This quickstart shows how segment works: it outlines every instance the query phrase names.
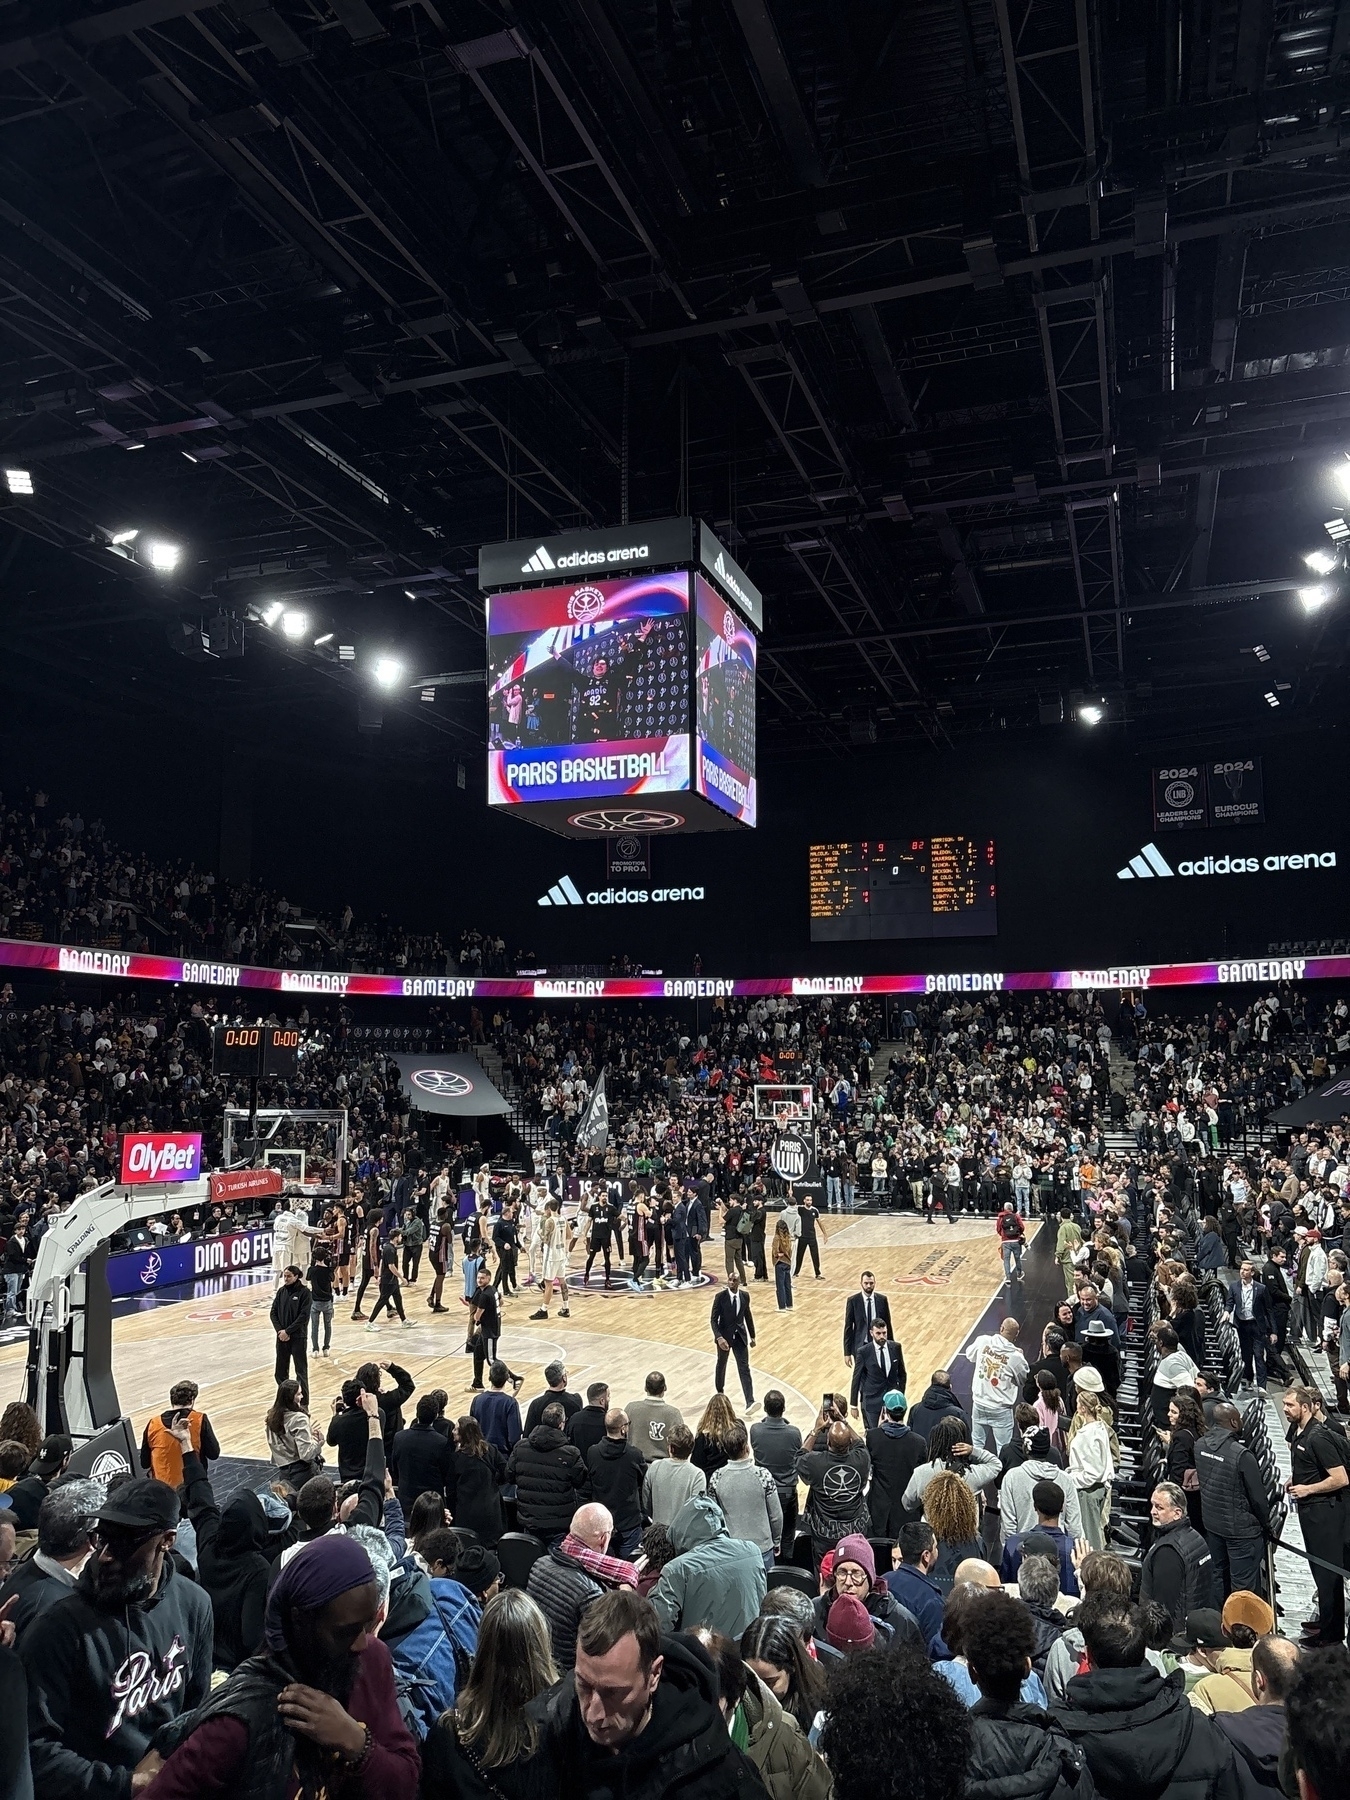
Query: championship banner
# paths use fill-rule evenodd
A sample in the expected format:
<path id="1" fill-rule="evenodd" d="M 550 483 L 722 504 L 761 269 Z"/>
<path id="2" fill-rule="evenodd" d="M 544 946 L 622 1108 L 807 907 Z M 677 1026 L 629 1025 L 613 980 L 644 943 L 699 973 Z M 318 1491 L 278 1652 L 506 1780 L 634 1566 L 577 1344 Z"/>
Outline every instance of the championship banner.
<path id="1" fill-rule="evenodd" d="M 1207 806 L 1206 769 L 1202 764 L 1155 768 L 1152 772 L 1154 829 L 1158 831 L 1202 828 L 1210 823 Z"/>
<path id="2" fill-rule="evenodd" d="M 1209 763 L 1206 767 L 1209 804 L 1209 823 L 1214 826 L 1241 825 L 1260 825 L 1265 823 L 1262 766 L 1261 757 L 1223 759 Z"/>

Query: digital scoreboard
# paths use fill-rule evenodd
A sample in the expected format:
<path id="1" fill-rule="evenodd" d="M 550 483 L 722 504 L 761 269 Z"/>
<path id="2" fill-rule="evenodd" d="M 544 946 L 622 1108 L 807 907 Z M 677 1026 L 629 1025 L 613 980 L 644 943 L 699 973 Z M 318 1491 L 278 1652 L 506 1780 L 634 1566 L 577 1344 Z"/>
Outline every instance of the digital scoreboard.
<path id="1" fill-rule="evenodd" d="M 256 1078 L 294 1075 L 298 1068 L 301 1033 L 293 1027 L 242 1025 L 217 1025 L 212 1032 L 212 1069 L 214 1074 Z"/>
<path id="2" fill-rule="evenodd" d="M 941 836 L 810 845 L 809 853 L 810 939 L 819 942 L 988 936 L 997 935 L 995 841 L 955 834 Z"/>

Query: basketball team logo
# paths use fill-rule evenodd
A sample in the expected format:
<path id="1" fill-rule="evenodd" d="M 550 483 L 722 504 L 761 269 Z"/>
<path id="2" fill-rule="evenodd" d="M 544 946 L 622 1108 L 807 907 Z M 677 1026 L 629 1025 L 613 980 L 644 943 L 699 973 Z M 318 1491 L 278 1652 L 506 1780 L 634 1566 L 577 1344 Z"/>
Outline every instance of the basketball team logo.
<path id="1" fill-rule="evenodd" d="M 605 597 L 597 588 L 587 585 L 576 589 L 569 598 L 567 605 L 568 617 L 578 623 L 589 623 L 599 617 L 605 607 Z"/>
<path id="2" fill-rule="evenodd" d="M 728 609 L 723 616 L 721 636 L 729 646 L 734 642 L 737 631 L 737 624 L 735 616 Z"/>
<path id="3" fill-rule="evenodd" d="M 803 1179 L 810 1165 L 810 1147 L 800 1135 L 788 1133 L 780 1135 L 775 1139 L 770 1152 L 771 1165 L 783 1180 L 793 1182 Z"/>
<path id="4" fill-rule="evenodd" d="M 140 1280 L 142 1284 L 148 1287 L 155 1285 L 162 1270 L 162 1259 L 158 1251 L 152 1251 L 146 1259 L 140 1273 Z"/>
<path id="5" fill-rule="evenodd" d="M 1194 804 L 1196 796 L 1196 790 L 1193 784 L 1183 778 L 1174 780 L 1167 785 L 1164 791 L 1164 798 L 1169 808 L 1176 810 L 1184 810 Z"/>
<path id="6" fill-rule="evenodd" d="M 640 858 L 642 854 L 642 847 L 641 840 L 634 836 L 628 835 L 617 838 L 614 847 L 614 855 L 616 860 L 628 862 Z"/>
<path id="7" fill-rule="evenodd" d="M 443 1098 L 463 1098 L 473 1091 L 472 1080 L 457 1072 L 438 1068 L 416 1069 L 411 1076 L 412 1083 L 426 1093 Z"/>
<path id="8" fill-rule="evenodd" d="M 106 1488 L 108 1482 L 117 1476 L 130 1475 L 131 1470 L 125 1456 L 114 1450 L 105 1450 L 98 1455 L 89 1471 L 89 1479 L 98 1482 Z"/>
<path id="9" fill-rule="evenodd" d="M 586 810 L 570 816 L 568 822 L 575 828 L 600 834 L 621 833 L 649 834 L 655 832 L 677 830 L 685 824 L 683 817 L 672 812 L 637 808 L 615 807 Z"/>

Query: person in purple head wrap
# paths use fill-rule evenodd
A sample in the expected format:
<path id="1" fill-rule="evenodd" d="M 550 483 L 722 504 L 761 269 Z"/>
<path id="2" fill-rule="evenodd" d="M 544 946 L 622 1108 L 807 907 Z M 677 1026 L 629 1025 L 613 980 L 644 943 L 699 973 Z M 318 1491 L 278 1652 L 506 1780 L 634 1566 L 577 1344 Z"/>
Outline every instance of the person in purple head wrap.
<path id="1" fill-rule="evenodd" d="M 241 1663 L 198 1711 L 183 1721 L 183 1736 L 151 1783 L 155 1800 L 335 1800 L 416 1800 L 420 1766 L 417 1748 L 399 1713 L 389 1651 L 376 1635 L 380 1605 L 374 1572 L 364 1547 L 344 1534 L 332 1534 L 308 1543 L 282 1570 L 267 1599 L 263 1653 Z"/>

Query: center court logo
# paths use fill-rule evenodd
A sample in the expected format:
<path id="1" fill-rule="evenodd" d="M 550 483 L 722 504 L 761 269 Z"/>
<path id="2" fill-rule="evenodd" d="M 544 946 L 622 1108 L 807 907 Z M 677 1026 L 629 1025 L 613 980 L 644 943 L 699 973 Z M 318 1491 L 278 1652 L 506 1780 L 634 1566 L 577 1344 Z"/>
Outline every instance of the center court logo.
<path id="1" fill-rule="evenodd" d="M 1179 862 L 1175 871 L 1167 862 L 1155 844 L 1149 842 L 1117 874 L 1117 880 L 1215 876 L 1308 871 L 1337 868 L 1337 859 L 1335 851 L 1271 854 L 1262 858 L 1225 855 L 1216 859 L 1212 856 Z"/>

